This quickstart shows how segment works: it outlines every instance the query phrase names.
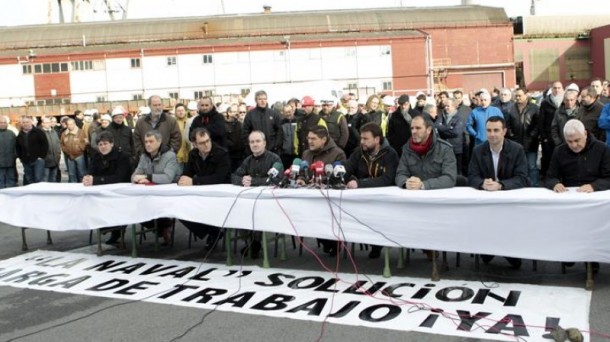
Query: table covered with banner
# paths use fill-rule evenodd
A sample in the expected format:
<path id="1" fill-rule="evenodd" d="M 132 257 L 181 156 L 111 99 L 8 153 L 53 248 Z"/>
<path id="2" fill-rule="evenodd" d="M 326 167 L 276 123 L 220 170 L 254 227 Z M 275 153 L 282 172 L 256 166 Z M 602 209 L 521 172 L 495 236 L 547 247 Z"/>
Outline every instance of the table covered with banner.
<path id="1" fill-rule="evenodd" d="M 499 255 L 551 261 L 587 261 L 610 262 L 610 191 L 586 194 L 573 191 L 560 194 L 541 188 L 530 188 L 510 191 L 488 192 L 466 188 L 426 191 L 409 191 L 395 187 L 348 190 L 292 189 L 274 189 L 270 187 L 245 188 L 231 185 L 180 187 L 175 184 L 150 186 L 123 184 L 86 187 L 80 184 L 39 183 L 0 191 L 0 221 L 18 227 L 39 228 L 53 231 L 68 230 L 86 230 L 140 222 L 160 217 L 173 217 L 225 227 L 266 231 L 306 237 L 315 237 L 396 247 L 400 246 L 435 250 Z"/>

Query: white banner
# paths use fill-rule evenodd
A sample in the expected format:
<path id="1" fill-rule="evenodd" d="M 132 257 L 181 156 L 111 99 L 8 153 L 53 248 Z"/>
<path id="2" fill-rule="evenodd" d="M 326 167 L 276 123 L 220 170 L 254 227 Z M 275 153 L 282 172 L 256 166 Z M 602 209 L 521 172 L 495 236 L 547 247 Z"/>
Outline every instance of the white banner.
<path id="1" fill-rule="evenodd" d="M 448 280 L 434 282 L 424 279 L 404 277 L 385 278 L 360 274 L 331 273 L 284 269 L 264 269 L 254 266 L 232 267 L 216 264 L 110 256 L 44 251 L 38 251 L 0 261 L 0 285 L 49 291 L 167 304 L 251 314 L 398 330 L 460 336 L 472 338 L 514 341 L 522 338 L 528 341 L 549 341 L 548 331 L 558 325 L 588 330 L 589 305 L 592 294 L 585 289 L 518 284 L 486 284 L 479 282 Z"/>

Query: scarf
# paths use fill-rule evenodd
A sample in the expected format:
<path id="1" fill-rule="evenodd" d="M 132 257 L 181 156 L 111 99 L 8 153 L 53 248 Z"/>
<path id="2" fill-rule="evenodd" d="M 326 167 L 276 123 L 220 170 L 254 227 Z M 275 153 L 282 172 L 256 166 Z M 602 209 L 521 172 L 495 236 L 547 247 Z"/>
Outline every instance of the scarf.
<path id="1" fill-rule="evenodd" d="M 425 142 L 421 144 L 414 144 L 412 136 L 409 140 L 409 146 L 411 150 L 412 150 L 421 157 L 422 156 L 426 154 L 430 149 L 432 145 L 432 136 L 433 134 L 431 133 Z"/>
<path id="2" fill-rule="evenodd" d="M 549 97 L 550 101 L 554 104 L 556 108 L 560 108 L 559 107 L 563 101 L 564 94 L 562 93 L 555 96 L 552 94 L 549 95 Z"/>

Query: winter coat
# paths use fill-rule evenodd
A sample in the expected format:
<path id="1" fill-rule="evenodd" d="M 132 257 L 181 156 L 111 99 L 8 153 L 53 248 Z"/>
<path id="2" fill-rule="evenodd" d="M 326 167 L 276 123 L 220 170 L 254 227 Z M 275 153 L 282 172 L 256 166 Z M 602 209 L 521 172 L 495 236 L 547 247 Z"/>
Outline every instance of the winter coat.
<path id="1" fill-rule="evenodd" d="M 578 112 L 578 108 L 574 109 L 571 115 L 568 114 L 563 103 L 556 112 L 551 125 L 551 136 L 553 143 L 557 146 L 563 143 L 564 141 L 563 129 L 567 121 L 571 120 L 576 118 Z"/>
<path id="2" fill-rule="evenodd" d="M 87 139 L 85 131 L 82 129 L 77 129 L 76 133 L 68 130 L 65 130 L 62 134 L 60 141 L 61 141 L 61 147 L 63 152 L 67 157 L 71 159 L 75 159 L 83 155 L 87 146 Z"/>
<path id="3" fill-rule="evenodd" d="M 588 106 L 583 104 L 582 103 L 577 115 L 577 119 L 581 121 L 584 125 L 588 132 L 590 132 L 594 135 L 597 140 L 604 142 L 606 139 L 605 134 L 605 130 L 601 129 L 598 125 L 598 120 L 601 114 L 603 108 L 603 104 L 599 101 L 595 101 L 594 103 Z"/>
<path id="4" fill-rule="evenodd" d="M 311 166 L 314 162 L 321 161 L 325 164 L 332 164 L 336 161 L 340 161 L 343 163 L 347 160 L 346 156 L 343 150 L 336 145 L 332 139 L 328 139 L 326 145 L 321 148 L 321 149 L 316 151 L 308 150 L 305 151 L 302 156 L 302 160 L 307 161 Z"/>
<path id="5" fill-rule="evenodd" d="M 203 185 L 228 183 L 230 179 L 231 164 L 230 161 L 229 152 L 223 147 L 217 144 L 213 143 L 212 148 L 205 160 L 201 157 L 198 148 L 194 148 L 189 152 L 188 162 L 183 171 L 183 175 L 186 176 L 191 177 L 193 181 L 193 185 Z"/>
<path id="6" fill-rule="evenodd" d="M 360 147 L 353 151 L 345 165 L 346 171 L 346 179 L 351 180 L 356 180 L 359 188 L 390 186 L 394 184 L 398 162 L 398 155 L 390 145 L 384 139 L 384 144 L 376 155 L 372 157 L 367 153 L 363 153 Z"/>
<path id="7" fill-rule="evenodd" d="M 115 145 L 111 151 L 106 155 L 102 155 L 101 153 L 97 153 L 92 157 L 91 172 L 90 174 L 93 176 L 93 185 L 97 185 L 121 183 L 130 183 L 131 169 L 130 156 L 126 153 L 118 150 Z"/>
<path id="8" fill-rule="evenodd" d="M 140 156 L 139 162 L 131 178 L 133 180 L 135 175 L 147 175 L 147 179 L 152 182 L 158 184 L 167 184 L 176 182 L 180 175 L 180 168 L 178 164 L 175 152 L 166 145 L 161 145 L 159 153 L 153 157 L 147 151 Z"/>
<path id="9" fill-rule="evenodd" d="M 264 153 L 257 157 L 250 155 L 244 160 L 240 166 L 231 176 L 231 183 L 235 185 L 242 185 L 242 178 L 247 175 L 252 178 L 251 186 L 257 186 L 264 185 L 268 177 L 267 173 L 272 168 L 275 163 L 281 163 L 280 157 L 276 154 L 266 150 Z"/>
<path id="10" fill-rule="evenodd" d="M 180 149 L 182 141 L 182 136 L 176 119 L 165 113 L 161 113 L 159 119 L 154 128 L 151 119 L 151 114 L 145 115 L 138 119 L 133 133 L 134 145 L 136 155 L 139 156 L 145 152 L 144 143 L 145 134 L 153 130 L 158 131 L 162 136 L 162 146 L 168 146 L 172 151 L 176 152 Z"/>
<path id="11" fill-rule="evenodd" d="M 521 144 L 526 152 L 538 152 L 539 142 L 539 136 L 538 109 L 537 105 L 528 102 L 520 113 L 517 104 L 512 107 L 509 113 L 509 124 L 510 130 L 508 138 Z"/>
<path id="12" fill-rule="evenodd" d="M 504 118 L 504 116 L 500 110 L 496 107 L 490 106 L 486 108 L 480 107 L 474 108 L 470 114 L 466 123 L 466 128 L 470 136 L 474 137 L 475 141 L 475 145 L 481 144 L 487 140 L 486 133 L 486 125 L 487 119 L 493 116 L 498 116 Z"/>
<path id="13" fill-rule="evenodd" d="M 401 157 L 399 161 L 395 182 L 399 187 L 404 188 L 407 179 L 412 176 L 418 177 L 422 180 L 425 189 L 435 189 L 452 188 L 455 184 L 457 174 L 456 159 L 451 144 L 433 136 L 432 146 L 428 152 L 421 157 L 411 149 L 408 143 L 404 145 Z"/>
<path id="14" fill-rule="evenodd" d="M 187 138 L 190 139 L 191 133 L 197 128 L 204 128 L 209 131 L 210 137 L 214 144 L 227 148 L 228 144 L 226 135 L 225 120 L 222 114 L 217 112 L 216 108 L 212 108 L 211 112 L 205 113 L 201 113 L 193 119 L 191 124 L 187 133 Z"/>
<path id="15" fill-rule="evenodd" d="M 346 146 L 349 136 L 348 125 L 344 115 L 334 109 L 329 115 L 320 115 L 320 117 L 324 119 L 326 123 L 329 135 L 334 141 L 338 147 L 343 148 Z"/>
<path id="16" fill-rule="evenodd" d="M 16 145 L 16 152 L 18 157 L 22 163 L 30 164 L 38 159 L 44 159 L 48 153 L 49 145 L 46 136 L 43 131 L 35 127 L 33 127 L 28 133 L 24 133 L 22 129 L 17 136 Z"/>
<path id="17" fill-rule="evenodd" d="M 556 184 L 561 183 L 567 187 L 578 187 L 590 183 L 595 191 L 610 190 L 610 147 L 594 138 L 592 134 L 588 132 L 585 148 L 578 153 L 574 153 L 567 144 L 563 144 L 555 148 L 551 160 L 545 183 L 546 188 L 553 189 Z"/>
<path id="18" fill-rule="evenodd" d="M 61 157 L 61 146 L 60 142 L 59 137 L 54 129 L 43 130 L 49 144 L 48 154 L 45 157 L 45 168 L 51 168 L 58 167 Z"/>
<path id="19" fill-rule="evenodd" d="M 398 109 L 391 114 L 389 121 L 387 135 L 387 139 L 390 145 L 397 153 L 400 156 L 402 153 L 403 146 L 408 142 L 411 136 L 411 131 L 410 127 L 411 121 L 415 114 L 411 108 L 406 116 L 403 114 L 400 109 Z"/>
<path id="20" fill-rule="evenodd" d="M 0 130 L 0 168 L 16 167 L 16 152 L 16 137 L 14 133 L 8 129 Z"/>
<path id="21" fill-rule="evenodd" d="M 281 125 L 281 115 L 276 111 L 268 107 L 262 108 L 256 107 L 247 113 L 242 126 L 242 140 L 249 153 L 249 147 L 248 140 L 249 134 L 253 131 L 262 131 L 265 135 L 267 151 L 268 150 L 278 154 L 281 150 L 283 141 Z"/>

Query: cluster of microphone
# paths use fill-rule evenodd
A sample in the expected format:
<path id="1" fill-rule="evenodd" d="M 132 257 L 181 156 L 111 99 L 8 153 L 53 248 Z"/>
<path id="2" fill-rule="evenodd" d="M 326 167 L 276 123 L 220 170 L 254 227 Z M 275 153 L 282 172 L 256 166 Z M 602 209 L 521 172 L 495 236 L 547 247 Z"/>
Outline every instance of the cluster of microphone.
<path id="1" fill-rule="evenodd" d="M 266 183 L 270 185 L 274 185 L 281 188 L 295 188 L 300 187 L 298 180 L 302 180 L 306 187 L 314 186 L 323 187 L 329 187 L 337 189 L 345 189 L 345 179 L 346 169 L 339 160 L 332 164 L 325 164 L 320 161 L 315 162 L 310 165 L 307 161 L 295 158 L 290 168 L 284 170 L 283 165 L 278 162 L 274 163 L 267 173 L 268 177 Z"/>

